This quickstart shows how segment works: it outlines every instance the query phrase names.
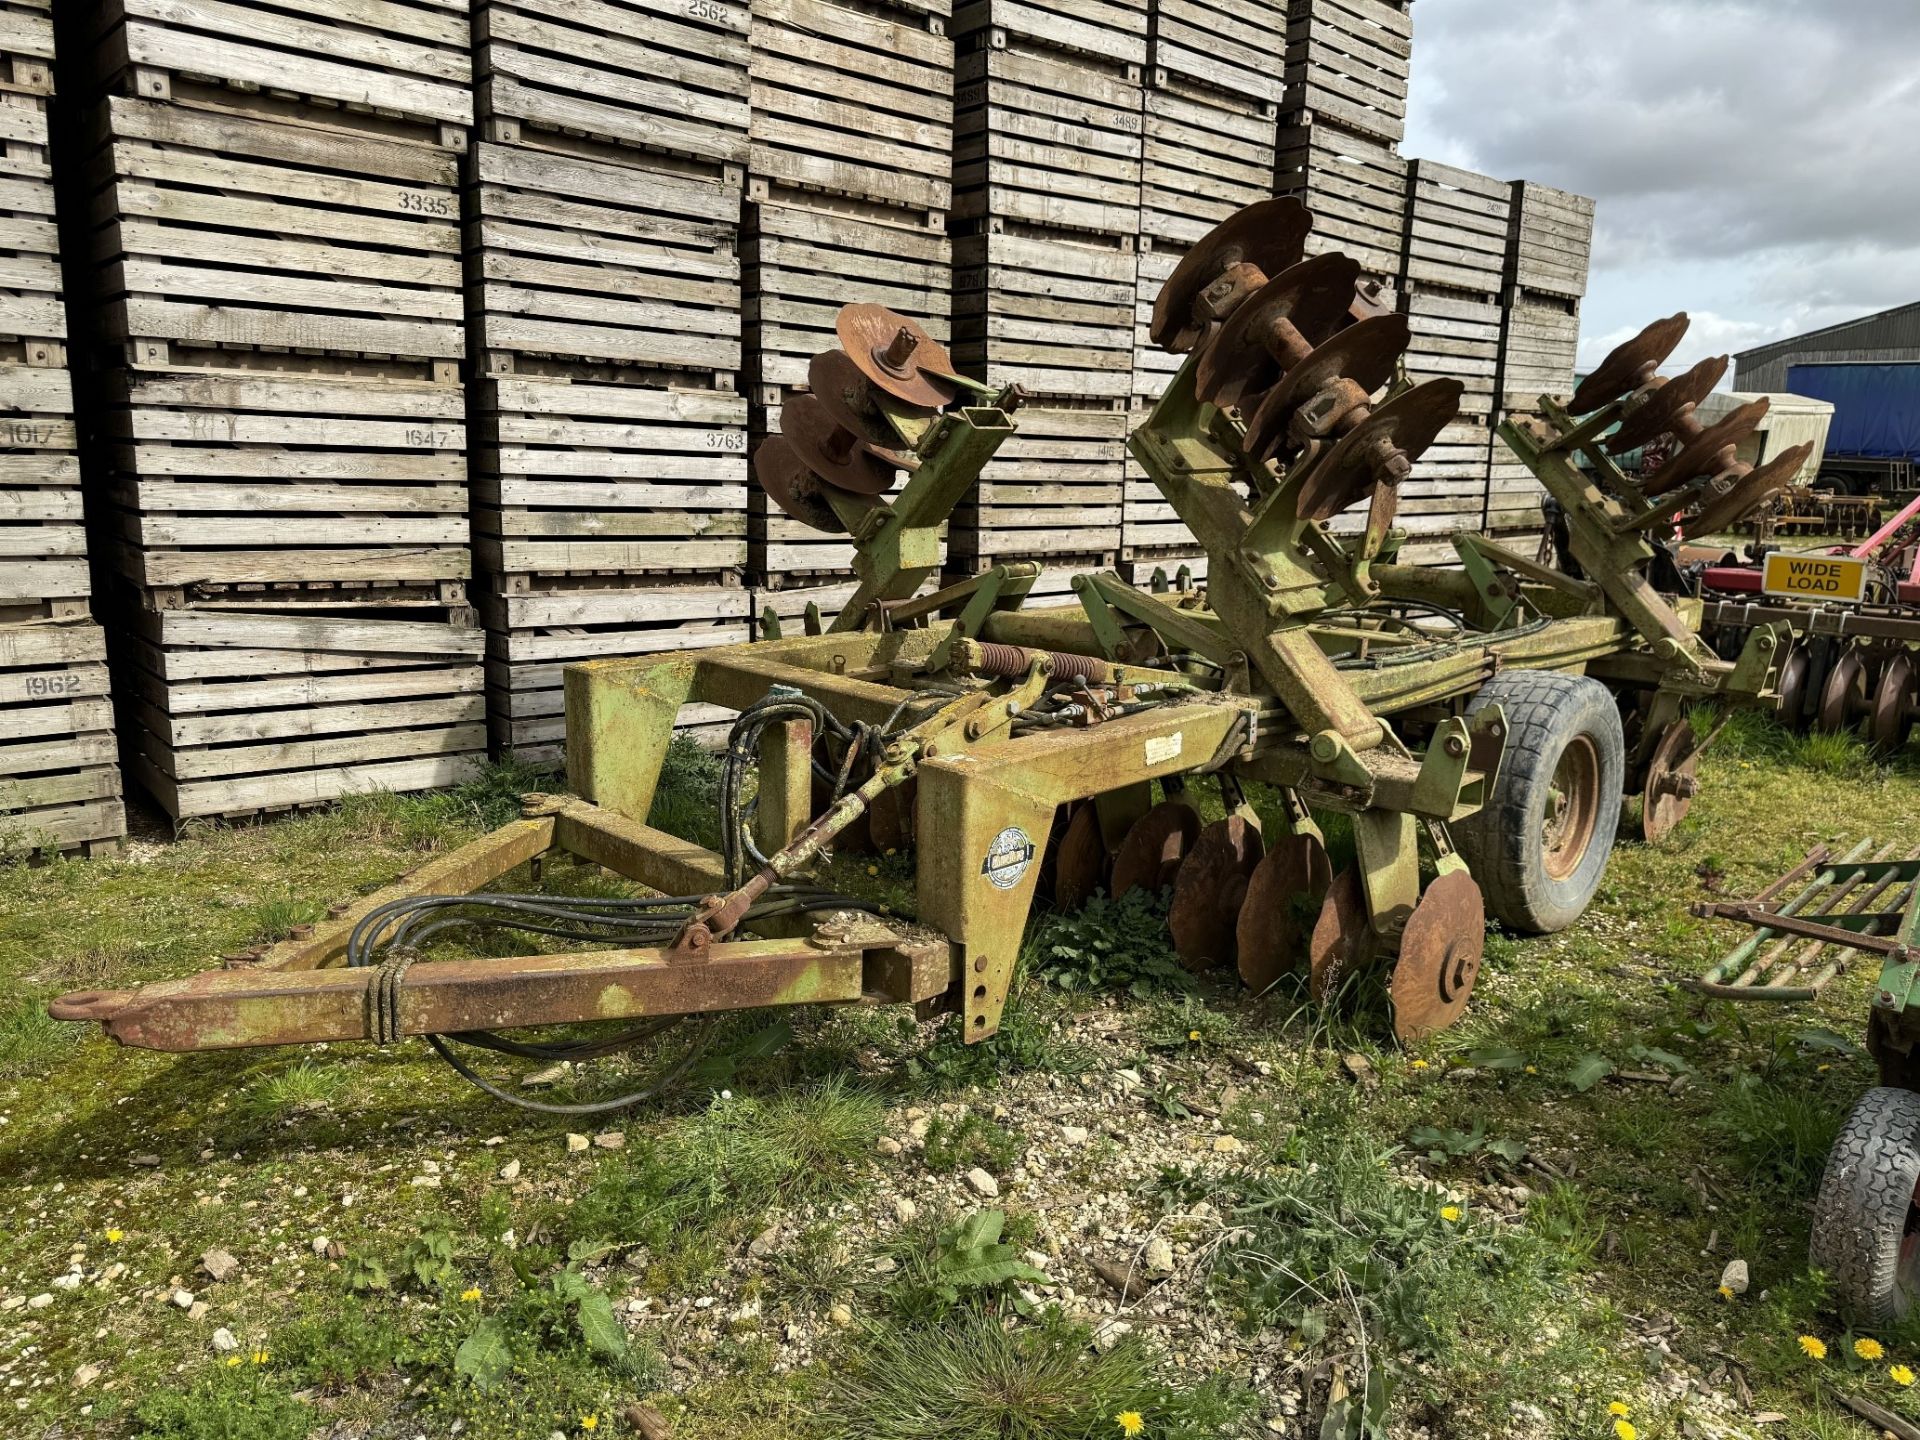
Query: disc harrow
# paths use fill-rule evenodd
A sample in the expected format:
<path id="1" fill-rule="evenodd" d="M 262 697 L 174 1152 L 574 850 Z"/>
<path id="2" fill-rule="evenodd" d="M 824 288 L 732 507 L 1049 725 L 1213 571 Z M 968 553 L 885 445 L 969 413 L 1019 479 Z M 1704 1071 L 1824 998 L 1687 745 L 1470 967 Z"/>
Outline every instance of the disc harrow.
<path id="1" fill-rule="evenodd" d="M 534 798 L 525 817 L 240 970 L 56 1002 L 58 1017 L 101 1022 L 122 1042 L 165 1049 L 481 1035 L 528 1026 L 646 1022 L 765 1006 L 894 1002 L 954 1017 L 969 1044 L 998 1030 L 1037 899 L 1068 909 L 1099 895 L 1164 897 L 1172 949 L 1189 968 L 1235 974 L 1254 992 L 1385 1011 L 1399 1040 L 1414 1045 L 1460 1018 L 1477 982 L 1489 915 L 1518 932 L 1573 924 L 1600 886 L 1626 771 L 1651 838 L 1676 825 L 1697 789 L 1691 708 L 1767 704 L 1786 645 L 1760 627 L 1736 659 L 1716 656 L 1653 582 L 1663 556 L 1647 538 L 1695 503 L 1717 519 L 1776 480 L 1729 459 L 1741 427 L 1693 419 L 1711 364 L 1661 386 L 1654 375 L 1685 334 L 1685 316 L 1662 322 L 1610 357 L 1580 393 L 1598 412 L 1580 421 L 1549 402 L 1501 431 L 1560 504 L 1568 561 L 1552 567 L 1469 532 L 1453 536 L 1458 570 L 1399 564 L 1398 489 L 1460 408 L 1460 382 L 1405 378 L 1409 329 L 1347 255 L 1304 256 L 1312 220 L 1296 199 L 1243 209 L 1195 245 L 1156 298 L 1151 334 L 1185 362 L 1128 442 L 1130 453 L 1207 555 L 1206 584 L 1136 586 L 1110 572 L 1073 576 L 1073 605 L 1029 606 L 1040 566 L 1023 561 L 941 578 L 940 530 L 1017 425 L 1022 392 L 961 376 L 923 327 L 878 305 L 850 304 L 753 461 L 765 491 L 801 524 L 851 537 L 858 585 L 843 609 L 787 636 L 771 617 L 749 644 L 578 664 L 566 673 L 569 797 Z M 500 958 L 413 953 L 416 907 L 470 903 L 492 923 L 521 903 L 484 906 L 475 893 L 555 847 L 605 866 L 664 896 L 567 923 L 599 949 Z M 738 712 L 723 761 L 717 852 L 647 827 L 677 717 L 687 704 Z M 913 921 L 826 888 L 835 847 L 900 851 L 914 867 Z M 1600 438 L 1619 423 L 1673 437 L 1681 459 L 1666 491 L 1636 488 L 1609 460 Z M 1338 535 L 1327 521 L 1363 504 L 1365 528 Z M 1633 756 L 1623 760 L 1621 711 L 1637 716 Z M 1908 725 L 1911 706 L 1874 712 L 1874 724 Z M 1321 826 L 1341 815 L 1337 863 Z"/>

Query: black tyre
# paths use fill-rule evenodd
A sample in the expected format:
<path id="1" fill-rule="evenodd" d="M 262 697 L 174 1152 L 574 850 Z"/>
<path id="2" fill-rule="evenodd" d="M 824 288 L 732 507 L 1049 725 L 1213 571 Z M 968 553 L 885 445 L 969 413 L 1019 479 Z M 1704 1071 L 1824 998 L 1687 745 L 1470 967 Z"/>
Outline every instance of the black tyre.
<path id="1" fill-rule="evenodd" d="M 1901 1089 L 1879 1088 L 1868 1091 L 1853 1109 L 1830 1154 L 1815 1208 L 1810 1253 L 1811 1262 L 1831 1277 L 1837 1306 L 1858 1324 L 1875 1328 L 1890 1324 L 1910 1312 L 1920 1277 L 1920 1211 L 1915 1204 L 1915 1186 L 1920 1183 L 1920 1095 Z"/>
<path id="2" fill-rule="evenodd" d="M 1454 827 L 1454 838 L 1484 893 L 1489 914 L 1511 929 L 1545 935 L 1571 926 L 1586 911 L 1604 875 L 1619 823 L 1626 765 L 1624 732 L 1617 704 L 1605 686 L 1589 678 L 1537 671 L 1509 671 L 1495 676 L 1467 706 L 1470 716 L 1494 702 L 1504 706 L 1509 730 L 1504 760 L 1488 803 L 1480 812 Z"/>

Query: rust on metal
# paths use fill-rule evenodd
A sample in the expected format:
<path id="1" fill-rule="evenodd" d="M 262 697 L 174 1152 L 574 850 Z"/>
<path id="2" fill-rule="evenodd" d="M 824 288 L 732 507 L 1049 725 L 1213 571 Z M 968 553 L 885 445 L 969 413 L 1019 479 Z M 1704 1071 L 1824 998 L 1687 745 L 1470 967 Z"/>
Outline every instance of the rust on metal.
<path id="1" fill-rule="evenodd" d="M 857 495 L 878 496 L 889 491 L 905 461 L 899 454 L 873 446 L 837 422 L 828 406 L 811 394 L 789 392 L 781 409 L 780 434 L 806 469 L 822 483 Z"/>
<path id="2" fill-rule="evenodd" d="M 1348 867 L 1335 876 L 1328 890 L 1310 934 L 1308 952 L 1310 994 L 1317 1005 L 1328 1006 L 1351 979 L 1369 969 L 1377 952 L 1377 938 L 1368 911 L 1364 882 L 1357 868 Z"/>
<path id="3" fill-rule="evenodd" d="M 1257 202 L 1240 210 L 1209 232 L 1181 261 L 1157 295 L 1149 333 L 1156 346 L 1173 353 L 1185 353 L 1195 348 L 1211 329 L 1268 280 L 1300 262 L 1312 219 L 1297 196 Z"/>
<path id="4" fill-rule="evenodd" d="M 810 470 L 784 435 L 773 435 L 762 441 L 754 456 L 755 476 L 761 487 L 789 517 L 814 530 L 828 534 L 846 534 L 847 529 L 826 498 L 824 484 Z"/>
<path id="5" fill-rule="evenodd" d="M 1569 409 L 1575 415 L 1589 414 L 1644 387 L 1652 381 L 1661 366 L 1683 340 L 1690 326 L 1690 317 L 1683 312 L 1670 318 L 1654 322 L 1634 338 L 1617 347 L 1582 383 L 1571 398 Z"/>
<path id="6" fill-rule="evenodd" d="M 861 946 L 824 950 L 810 944 L 776 940 L 716 943 L 696 962 L 660 948 L 416 962 L 400 981 L 402 1034 L 448 1034 L 569 1023 L 698 1014 L 762 1006 L 854 1002 L 862 996 L 866 951 Z M 374 967 L 298 971 L 220 970 L 103 997 L 96 991 L 60 999 L 49 1010 L 56 1018 L 97 1020 L 111 1039 L 131 1047 L 175 1052 L 255 1046 L 328 1043 L 369 1038 L 369 994 L 381 972 Z"/>
<path id="7" fill-rule="evenodd" d="M 1111 890 L 1117 900 L 1138 888 L 1154 896 L 1174 882 L 1178 872 L 1198 838 L 1203 824 L 1197 811 L 1182 798 L 1164 800 L 1131 826 L 1114 856 Z"/>
<path id="8" fill-rule="evenodd" d="M 1682 522 L 1682 533 L 1689 536 L 1713 534 L 1729 528 L 1768 503 L 1788 487 L 1804 468 L 1814 451 L 1813 442 L 1805 442 L 1780 454 L 1757 469 L 1747 471 L 1744 464 L 1736 466 L 1732 481 L 1722 493 L 1705 501 L 1699 513 Z"/>
<path id="9" fill-rule="evenodd" d="M 872 444 L 891 449 L 900 441 L 876 402 L 874 385 L 844 351 L 832 349 L 815 354 L 809 363 L 807 387 L 840 426 Z"/>
<path id="10" fill-rule="evenodd" d="M 866 378 L 880 389 L 910 405 L 927 409 L 939 409 L 953 402 L 959 390 L 951 378 L 954 369 L 948 353 L 919 324 L 878 304 L 854 304 L 843 307 L 837 318 L 836 331 L 842 349 Z"/>
<path id="11" fill-rule="evenodd" d="M 1465 1010 L 1480 969 L 1485 939 L 1485 908 L 1479 885 L 1465 871 L 1454 871 L 1440 876 L 1427 890 L 1403 930 L 1389 988 L 1396 1036 L 1404 1043 L 1414 1043 L 1454 1023 Z"/>
<path id="12" fill-rule="evenodd" d="M 1259 830 L 1242 815 L 1230 815 L 1204 828 L 1177 874 L 1168 923 L 1179 959 L 1192 971 L 1228 964 L 1233 961 L 1236 924 L 1247 894 L 1249 879 L 1264 855 Z"/>
<path id="13" fill-rule="evenodd" d="M 1691 723 L 1684 718 L 1667 725 L 1650 759 L 1643 793 L 1641 826 L 1643 838 L 1649 843 L 1658 843 L 1672 833 L 1689 811 L 1699 789 L 1697 771 L 1701 746 Z"/>
<path id="14" fill-rule="evenodd" d="M 1311 833 L 1282 836 L 1255 870 L 1248 883 L 1245 901 L 1236 923 L 1237 960 L 1240 977 L 1254 992 L 1264 992 L 1281 978 L 1308 965 L 1308 938 L 1333 881 L 1326 849 Z"/>
<path id="15" fill-rule="evenodd" d="M 1200 354 L 1195 377 L 1195 394 L 1201 401 L 1225 408 L 1239 404 L 1244 397 L 1261 394 L 1307 358 L 1346 321 L 1360 273 L 1359 261 L 1336 252 L 1304 261 L 1279 274 L 1237 308 Z"/>
<path id="16" fill-rule="evenodd" d="M 1725 376 L 1730 365 L 1730 357 L 1720 356 L 1703 360 L 1684 375 L 1664 382 L 1647 392 L 1641 402 L 1627 414 L 1616 431 L 1606 439 L 1605 446 L 1610 453 L 1621 454 L 1641 447 L 1662 435 L 1676 431 L 1691 420 L 1697 429 L 1699 422 L 1693 419 L 1697 405 L 1711 393 Z"/>
<path id="17" fill-rule="evenodd" d="M 1105 885 L 1108 855 L 1096 808 L 1091 802 L 1077 807 L 1068 822 L 1055 859 L 1054 879 L 1056 902 L 1064 912 L 1078 909 Z"/>
<path id="18" fill-rule="evenodd" d="M 1457 380 L 1441 379 L 1424 382 L 1369 413 L 1367 419 L 1341 438 L 1325 458 L 1313 464 L 1301 488 L 1298 504 L 1301 516 L 1313 520 L 1329 520 L 1373 493 L 1376 487 L 1397 488 L 1411 473 L 1412 467 L 1457 415 L 1465 387 Z"/>
<path id="19" fill-rule="evenodd" d="M 1354 387 L 1369 398 L 1393 381 L 1398 360 L 1412 342 L 1409 318 L 1397 314 L 1366 319 L 1343 330 L 1320 345 L 1261 398 L 1247 422 L 1245 450 L 1256 461 L 1271 461 L 1315 438 L 1295 432 L 1295 419 L 1325 390 L 1342 382 Z M 1351 423 L 1366 418 L 1360 414 Z"/>
<path id="20" fill-rule="evenodd" d="M 1646 488 L 1651 495 L 1667 494 L 1696 479 L 1722 474 L 1737 463 L 1734 452 L 1739 443 L 1750 437 L 1769 412 L 1770 398 L 1761 396 L 1727 415 L 1713 425 L 1702 429 L 1690 439 L 1682 450 L 1658 469 Z"/>

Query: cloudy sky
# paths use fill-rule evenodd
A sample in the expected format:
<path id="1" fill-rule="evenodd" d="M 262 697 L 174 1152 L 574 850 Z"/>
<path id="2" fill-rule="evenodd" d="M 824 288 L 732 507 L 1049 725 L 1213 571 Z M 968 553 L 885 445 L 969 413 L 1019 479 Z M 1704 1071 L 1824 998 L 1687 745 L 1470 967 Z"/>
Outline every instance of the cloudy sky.
<path id="1" fill-rule="evenodd" d="M 1417 5 L 1411 117 L 1403 151 L 1508 178 L 1531 178 L 1598 199 L 1595 272 L 1583 316 L 1582 364 L 1589 365 L 1652 319 L 1686 308 L 1695 322 L 1680 361 L 1742 348 L 1920 299 L 1920 0 L 1421 0 Z"/>

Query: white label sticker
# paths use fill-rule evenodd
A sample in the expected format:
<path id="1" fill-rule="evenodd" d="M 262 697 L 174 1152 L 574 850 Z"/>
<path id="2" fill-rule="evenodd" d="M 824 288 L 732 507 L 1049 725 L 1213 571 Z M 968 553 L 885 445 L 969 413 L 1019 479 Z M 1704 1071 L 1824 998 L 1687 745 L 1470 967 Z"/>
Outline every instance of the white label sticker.
<path id="1" fill-rule="evenodd" d="M 1176 732 L 1169 736 L 1149 738 L 1145 743 L 1145 763 L 1149 766 L 1159 765 L 1178 758 L 1183 752 L 1183 732 Z"/>
<path id="2" fill-rule="evenodd" d="M 1025 831 L 1017 827 L 1009 827 L 999 832 L 991 843 L 982 866 L 982 873 L 995 888 L 1009 890 L 1015 887 L 1032 867 L 1036 857 L 1035 846 Z"/>

